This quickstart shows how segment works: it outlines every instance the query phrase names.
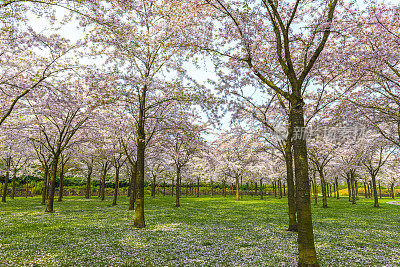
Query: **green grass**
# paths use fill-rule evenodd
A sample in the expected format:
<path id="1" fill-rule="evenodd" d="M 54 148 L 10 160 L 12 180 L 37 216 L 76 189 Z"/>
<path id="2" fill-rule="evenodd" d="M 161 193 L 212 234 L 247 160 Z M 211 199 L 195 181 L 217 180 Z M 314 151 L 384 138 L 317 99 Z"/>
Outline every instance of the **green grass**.
<path id="1" fill-rule="evenodd" d="M 63 203 L 55 203 L 55 214 L 45 214 L 39 198 L 19 198 L 0 204 L 0 265 L 94 266 L 291 266 L 295 265 L 297 256 L 296 234 L 285 231 L 287 219 L 287 208 L 286 199 L 278 200 L 270 197 L 262 201 L 252 197 L 247 197 L 241 202 L 235 202 L 232 196 L 227 199 L 217 197 L 212 199 L 205 197 L 182 198 L 182 208 L 175 208 L 173 197 L 158 197 L 154 200 L 146 198 L 146 230 L 138 230 L 133 227 L 133 212 L 127 210 L 127 197 L 121 197 L 118 206 L 111 207 L 111 197 L 102 202 L 96 197 L 87 200 L 77 197 L 67 197 Z M 400 266 L 400 206 L 385 204 L 389 199 L 380 200 L 381 208 L 374 208 L 371 200 L 360 199 L 357 205 L 351 205 L 345 198 L 338 200 L 328 198 L 329 209 L 323 209 L 313 205 L 313 213 L 316 243 L 319 259 L 322 266 Z"/>

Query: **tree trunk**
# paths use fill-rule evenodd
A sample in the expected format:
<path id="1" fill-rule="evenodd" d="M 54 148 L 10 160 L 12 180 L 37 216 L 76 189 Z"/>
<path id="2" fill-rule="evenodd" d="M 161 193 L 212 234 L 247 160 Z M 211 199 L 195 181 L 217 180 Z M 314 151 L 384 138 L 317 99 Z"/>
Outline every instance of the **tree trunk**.
<path id="1" fill-rule="evenodd" d="M 117 200 L 119 188 L 119 175 L 120 167 L 116 166 L 115 169 L 115 178 L 114 193 L 112 206 L 118 205 L 117 204 Z"/>
<path id="2" fill-rule="evenodd" d="M 338 180 L 339 179 L 335 178 L 336 190 L 336 198 L 339 199 L 340 199 L 339 193 L 339 189 Z"/>
<path id="3" fill-rule="evenodd" d="M 131 167 L 131 175 L 130 191 L 130 199 L 129 206 L 128 210 L 134 210 L 136 198 L 136 187 L 137 189 L 136 182 L 136 176 L 137 178 L 136 169 L 136 161 Z"/>
<path id="4" fill-rule="evenodd" d="M 152 186 L 151 197 L 154 198 L 155 198 L 156 192 L 156 175 L 153 175 Z"/>
<path id="5" fill-rule="evenodd" d="M 14 199 L 16 191 L 16 175 L 18 170 L 16 169 L 15 168 L 13 172 L 12 187 L 11 198 L 12 199 Z"/>
<path id="6" fill-rule="evenodd" d="M 253 183 L 255 184 L 254 193 L 255 196 L 258 196 L 258 186 L 257 182 Z"/>
<path id="7" fill-rule="evenodd" d="M 49 168 L 46 164 L 44 167 L 44 180 L 42 192 L 42 200 L 41 204 L 44 205 L 46 204 L 47 194 L 47 188 L 49 173 Z"/>
<path id="8" fill-rule="evenodd" d="M 352 171 L 350 173 L 351 188 L 352 194 L 351 192 L 352 197 L 351 198 L 352 204 L 356 204 L 356 196 L 355 181 L 354 175 Z"/>
<path id="9" fill-rule="evenodd" d="M 392 199 L 395 199 L 395 192 L 394 188 L 394 184 L 392 181 L 391 186 L 391 191 Z"/>
<path id="10" fill-rule="evenodd" d="M 90 167 L 88 167 L 88 171 L 86 185 L 85 198 L 88 199 L 90 198 L 91 194 L 90 192 L 91 188 L 91 178 L 93 169 L 90 165 Z"/>
<path id="11" fill-rule="evenodd" d="M 223 197 L 226 197 L 226 182 L 227 181 L 223 180 L 223 186 L 222 184 L 223 188 Z"/>
<path id="12" fill-rule="evenodd" d="M 64 163 L 62 159 L 61 163 L 60 177 L 60 181 L 59 194 L 58 202 L 62 202 L 63 195 L 64 179 Z"/>
<path id="13" fill-rule="evenodd" d="M 381 185 L 379 181 L 379 198 L 382 198 L 381 189 Z"/>
<path id="14" fill-rule="evenodd" d="M 180 181 L 181 183 L 180 178 L 180 171 L 181 171 L 180 167 L 177 166 L 176 184 L 176 207 L 180 207 Z"/>
<path id="15" fill-rule="evenodd" d="M 26 174 L 25 182 L 27 183 L 25 183 L 26 189 L 25 187 L 26 193 L 25 191 L 25 196 L 27 199 L 29 192 L 28 183 L 28 179 L 29 175 Z"/>
<path id="16" fill-rule="evenodd" d="M 263 197 L 263 188 L 262 179 L 260 179 L 260 198 L 262 201 Z"/>
<path id="17" fill-rule="evenodd" d="M 164 179 L 163 186 L 163 196 L 167 195 L 166 194 L 166 183 Z"/>
<path id="18" fill-rule="evenodd" d="M 284 182 L 282 183 L 283 191 L 283 196 L 286 196 L 286 187 Z"/>
<path id="19" fill-rule="evenodd" d="M 297 216 L 298 228 L 298 246 L 299 256 L 298 266 L 319 266 L 314 243 L 314 237 L 312 219 L 310 195 L 310 186 L 309 182 L 307 146 L 305 138 L 297 138 L 293 140 L 294 161 L 295 173 L 296 195 Z M 293 124 L 294 129 L 299 129 L 304 130 L 304 116 L 302 102 L 301 98 L 298 96 L 299 102 L 294 105 L 292 109 L 293 111 L 290 119 Z M 299 88 L 294 91 L 300 96 Z"/>
<path id="20" fill-rule="evenodd" d="M 348 194 L 349 202 L 351 202 L 351 183 L 350 174 L 348 173 L 346 173 L 346 180 L 348 188 Z"/>
<path id="21" fill-rule="evenodd" d="M 172 185 L 171 192 L 171 196 L 174 196 L 174 179 L 172 176 Z"/>
<path id="22" fill-rule="evenodd" d="M 374 202 L 374 207 L 379 207 L 378 198 L 376 183 L 376 177 L 375 175 L 371 175 L 372 185 L 373 192 Z"/>
<path id="23" fill-rule="evenodd" d="M 325 208 L 329 207 L 328 206 L 327 203 L 327 199 L 326 184 L 323 171 L 321 168 L 320 170 L 318 170 L 321 182 L 322 194 L 323 199 L 323 203 L 322 207 Z"/>
<path id="24" fill-rule="evenodd" d="M 54 202 L 55 188 L 57 172 L 59 158 L 61 153 L 60 151 L 57 151 L 54 155 L 51 166 L 51 173 L 50 178 L 49 191 L 48 195 L 47 202 L 46 212 L 53 213 L 54 211 Z"/>
<path id="25" fill-rule="evenodd" d="M 103 167 L 103 170 L 101 186 L 101 200 L 104 201 L 105 199 L 105 182 L 108 168 L 108 164 L 109 164 L 107 161 Z"/>
<path id="26" fill-rule="evenodd" d="M 354 179 L 355 187 L 355 191 L 356 189 L 355 195 L 356 193 L 356 199 L 359 200 L 359 193 L 358 195 L 359 192 L 358 183 L 356 179 L 354 177 L 355 181 Z"/>
<path id="27" fill-rule="evenodd" d="M 210 184 L 211 182 L 211 186 L 210 197 L 213 198 L 213 181 L 211 178 Z"/>
<path id="28" fill-rule="evenodd" d="M 366 182 L 364 182 L 364 190 L 365 198 L 368 198 L 368 195 Z"/>
<path id="29" fill-rule="evenodd" d="M 283 198 L 282 197 L 282 184 L 281 180 L 278 180 L 279 195 L 279 199 Z"/>
<path id="30" fill-rule="evenodd" d="M 201 178 L 197 177 L 197 197 L 199 197 L 199 196 L 200 192 L 199 194 L 200 188 L 200 179 Z"/>
<path id="31" fill-rule="evenodd" d="M 240 193 L 239 191 L 240 195 L 240 198 L 243 199 L 243 178 L 241 175 L 240 180 Z"/>
<path id="32" fill-rule="evenodd" d="M 236 201 L 237 201 L 241 200 L 239 198 L 239 178 L 237 175 L 235 180 L 236 182 Z"/>
<path id="33" fill-rule="evenodd" d="M 8 185 L 10 173 L 11 161 L 11 157 L 8 157 L 6 160 L 6 170 L 5 181 L 3 189 L 2 200 L 3 203 L 6 203 L 6 199 L 8 191 Z"/>
<path id="34" fill-rule="evenodd" d="M 318 189 L 316 181 L 316 173 L 317 172 L 313 171 L 313 177 L 312 175 L 313 179 L 312 177 L 313 181 L 314 201 L 314 205 L 317 205 L 318 201 Z"/>

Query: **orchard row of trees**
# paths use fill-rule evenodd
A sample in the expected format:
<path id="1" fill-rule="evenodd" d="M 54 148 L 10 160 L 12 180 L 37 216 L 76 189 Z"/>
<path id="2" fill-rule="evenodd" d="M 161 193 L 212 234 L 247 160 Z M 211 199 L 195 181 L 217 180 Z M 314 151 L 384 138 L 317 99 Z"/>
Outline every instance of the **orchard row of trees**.
<path id="1" fill-rule="evenodd" d="M 162 170 L 174 171 L 176 206 L 180 205 L 180 186 L 182 177 L 200 177 L 212 184 L 217 181 L 223 184 L 234 183 L 239 197 L 239 185 L 243 179 L 260 183 L 287 183 L 289 230 L 298 232 L 299 266 L 318 266 L 314 242 L 311 209 L 312 188 L 319 184 L 322 190 L 323 207 L 327 207 L 327 183 L 337 188 L 345 181 L 348 187 L 350 201 L 356 203 L 357 183 L 371 183 L 375 206 L 379 207 L 377 185 L 385 183 L 393 189 L 397 183 L 398 151 L 400 142 L 399 95 L 399 6 L 372 1 L 359 7 L 356 1 L 282 1 L 158 0 L 136 1 L 111 0 L 107 1 L 25 1 L 5 0 L 0 5 L 1 35 L 0 62 L 0 113 L 1 151 L 5 176 L 3 192 L 7 192 L 9 178 L 24 169 L 44 175 L 43 199 L 47 212 L 53 212 L 57 180 L 62 194 L 63 178 L 67 172 L 86 176 L 88 198 L 93 173 L 99 173 L 101 184 L 100 197 L 104 198 L 106 174 L 113 168 L 115 180 L 114 205 L 117 201 L 120 176 L 129 179 L 130 208 L 135 210 L 134 226 L 145 228 L 144 198 L 145 176 L 154 181 Z M 230 130 L 209 137 L 211 131 L 223 121 L 222 114 L 228 111 L 232 118 Z M 33 26 L 35 20 L 44 23 L 46 29 L 40 30 Z"/>

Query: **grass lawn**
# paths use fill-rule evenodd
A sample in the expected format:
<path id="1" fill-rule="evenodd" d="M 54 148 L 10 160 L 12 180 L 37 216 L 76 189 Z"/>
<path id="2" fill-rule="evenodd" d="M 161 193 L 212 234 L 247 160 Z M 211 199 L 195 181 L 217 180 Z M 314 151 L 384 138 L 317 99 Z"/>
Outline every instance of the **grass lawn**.
<path id="1" fill-rule="evenodd" d="M 242 202 L 236 202 L 232 196 L 226 199 L 220 197 L 182 198 L 182 207 L 175 209 L 173 197 L 160 197 L 146 200 L 146 230 L 138 230 L 133 227 L 133 212 L 127 210 L 128 199 L 124 197 L 119 198 L 119 205 L 111 207 L 111 197 L 102 202 L 96 197 L 86 200 L 81 197 L 67 197 L 62 204 L 55 202 L 55 214 L 45 214 L 39 198 L 19 198 L 0 204 L 0 265 L 97 266 L 281 266 L 292 266 L 296 264 L 297 251 L 296 234 L 285 231 L 287 218 L 287 206 L 286 199 L 278 200 L 268 196 L 264 201 L 246 196 Z M 361 198 L 357 205 L 351 205 L 344 196 L 341 200 L 328 199 L 328 209 L 313 205 L 313 214 L 317 253 L 322 266 L 400 266 L 400 206 L 385 204 L 392 199 L 380 199 L 381 209 L 373 208 L 372 201 Z"/>

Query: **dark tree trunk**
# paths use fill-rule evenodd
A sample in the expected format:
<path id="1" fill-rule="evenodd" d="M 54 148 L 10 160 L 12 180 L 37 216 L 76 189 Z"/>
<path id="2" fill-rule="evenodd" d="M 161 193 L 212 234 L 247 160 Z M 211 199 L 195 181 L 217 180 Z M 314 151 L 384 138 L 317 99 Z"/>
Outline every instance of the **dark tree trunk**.
<path id="1" fill-rule="evenodd" d="M 101 184 L 101 200 L 104 201 L 105 199 L 105 182 L 108 169 L 108 167 L 109 163 L 107 162 L 106 162 L 103 167 L 102 181 Z"/>
<path id="2" fill-rule="evenodd" d="M 15 168 L 13 172 L 12 187 L 11 198 L 12 199 L 14 199 L 16 191 L 16 175 L 18 170 L 16 169 Z"/>
<path id="3" fill-rule="evenodd" d="M 281 180 L 278 180 L 279 195 L 279 199 L 283 198 L 282 197 L 282 184 Z"/>
<path id="4" fill-rule="evenodd" d="M 327 208 L 328 207 L 327 202 L 326 182 L 325 181 L 323 170 L 319 170 L 319 174 L 321 182 L 322 194 L 323 199 L 323 203 L 322 207 L 325 208 Z"/>
<path id="5" fill-rule="evenodd" d="M 53 213 L 54 211 L 54 201 L 55 189 L 57 173 L 58 163 L 61 152 L 59 151 L 57 151 L 54 155 L 51 166 L 51 174 L 50 178 L 49 191 L 47 201 L 46 212 Z"/>
<path id="6" fill-rule="evenodd" d="M 119 174 L 120 168 L 121 167 L 117 166 L 115 168 L 115 177 L 114 192 L 113 201 L 112 206 L 118 205 L 117 204 L 117 200 L 119 188 Z"/>
<path id="7" fill-rule="evenodd" d="M 11 161 L 11 157 L 8 157 L 6 160 L 6 170 L 5 181 L 3 189 L 2 200 L 3 203 L 6 203 L 6 199 L 8 191 L 8 184 L 10 175 Z"/>
<path id="8" fill-rule="evenodd" d="M 359 193 L 358 195 L 359 191 L 358 184 L 357 180 L 355 180 L 354 181 L 355 185 L 355 189 L 356 193 L 355 191 L 356 197 L 356 199 L 359 200 Z M 355 177 L 353 178 L 355 179 Z"/>
<path id="9" fill-rule="evenodd" d="M 293 143 L 295 174 L 296 194 L 296 198 L 298 230 L 298 241 L 299 259 L 298 266 L 319 266 L 314 243 L 314 237 L 312 219 L 310 193 L 310 186 L 309 182 L 307 146 L 305 138 L 294 138 Z M 298 102 L 293 108 L 291 119 L 294 129 L 304 129 L 304 116 L 302 102 L 300 95 L 299 89 L 294 90 L 298 95 Z"/>
<path id="10" fill-rule="evenodd" d="M 166 193 L 166 183 L 164 179 L 163 186 L 163 194 L 165 197 Z"/>
<path id="11" fill-rule="evenodd" d="M 174 206 L 179 207 L 180 207 L 180 183 L 181 181 L 180 176 L 180 172 L 181 170 L 179 166 L 177 166 L 176 184 L 176 205 Z"/>
<path id="12" fill-rule="evenodd" d="M 64 166 L 65 168 L 64 163 L 62 159 L 61 164 L 60 177 L 60 181 L 59 194 L 58 202 L 62 202 L 64 186 Z M 62 157 L 63 159 L 63 156 Z"/>
<path id="13" fill-rule="evenodd" d="M 239 194 L 240 192 L 240 198 L 243 199 L 243 178 L 244 177 L 240 176 L 240 189 Z"/>
<path id="14" fill-rule="evenodd" d="M 314 194 L 314 205 L 317 205 L 318 201 L 318 189 L 316 181 L 316 173 L 317 172 L 313 171 L 312 182 L 313 180 L 313 186 L 314 190 L 313 188 Z"/>
<path id="15" fill-rule="evenodd" d="M 90 198 L 91 194 L 90 189 L 91 191 L 91 178 L 93 169 L 90 165 L 90 167 L 88 167 L 88 171 L 86 185 L 85 198 L 88 199 Z"/>
<path id="16" fill-rule="evenodd" d="M 373 194 L 374 200 L 374 207 L 379 207 L 378 198 L 376 183 L 376 177 L 375 175 L 371 175 L 372 183 Z"/>
<path id="17" fill-rule="evenodd" d="M 352 204 L 356 204 L 356 198 L 355 179 L 353 171 L 351 171 L 350 174 L 351 192 L 352 190 L 351 197 L 352 195 L 351 200 Z"/>
<path id="18" fill-rule="evenodd" d="M 379 181 L 379 198 L 382 198 L 381 189 L 381 185 Z"/>
<path id="19" fill-rule="evenodd" d="M 236 189 L 235 187 L 236 191 L 236 201 L 239 201 L 240 200 L 239 191 L 239 178 L 237 175 L 235 179 L 236 183 Z"/>
<path id="20" fill-rule="evenodd" d="M 284 151 L 284 155 L 286 170 L 287 193 L 288 197 L 288 208 L 289 222 L 288 231 L 297 231 L 297 216 L 296 203 L 294 175 L 293 166 L 292 138 L 293 134 L 293 123 L 291 118 L 289 118 L 289 122 L 288 133 L 285 143 Z M 293 116 L 290 113 L 289 116 Z"/>
<path id="21" fill-rule="evenodd" d="M 394 184 L 392 181 L 391 186 L 391 193 L 392 199 L 395 199 L 395 192 L 394 188 Z"/>
<path id="22" fill-rule="evenodd" d="M 174 196 L 174 178 L 172 178 L 172 183 L 171 192 L 171 196 Z"/>
<path id="23" fill-rule="evenodd" d="M 46 204 L 47 194 L 47 188 L 49 173 L 49 168 L 46 164 L 44 167 L 44 180 L 42 192 L 42 203 L 40 204 L 44 205 Z"/>
<path id="24" fill-rule="evenodd" d="M 29 194 L 28 181 L 28 179 L 29 175 L 26 175 L 25 180 L 25 188 L 26 186 L 25 191 L 25 197 L 27 198 Z"/>
<path id="25" fill-rule="evenodd" d="M 223 196 L 226 197 L 226 182 L 227 181 L 223 180 L 223 186 L 222 184 L 223 188 Z"/>
<path id="26" fill-rule="evenodd" d="M 134 210 L 136 198 L 136 187 L 137 189 L 136 182 L 136 176 L 137 178 L 136 169 L 136 161 L 131 167 L 131 175 L 130 192 L 130 199 L 129 206 L 128 210 Z"/>
<path id="27" fill-rule="evenodd" d="M 348 195 L 349 201 L 350 203 L 352 198 L 351 194 L 352 190 L 351 192 L 351 184 L 350 173 L 346 173 L 346 180 L 348 188 Z"/>
<path id="28" fill-rule="evenodd" d="M 364 182 L 364 190 L 365 198 L 368 198 L 368 194 L 366 182 Z"/>
<path id="29" fill-rule="evenodd" d="M 339 199 L 340 199 L 339 193 L 339 189 L 338 180 L 339 179 L 335 178 L 336 190 L 336 198 Z"/>
<path id="30" fill-rule="evenodd" d="M 156 192 L 156 175 L 153 175 L 152 186 L 151 197 L 154 198 L 155 198 Z"/>
<path id="31" fill-rule="evenodd" d="M 200 188 L 200 179 L 198 176 L 197 181 L 197 197 L 199 197 L 199 196 L 200 192 L 199 194 Z"/>
<path id="32" fill-rule="evenodd" d="M 285 183 L 282 184 L 283 190 L 283 196 L 286 196 L 286 187 Z"/>
<path id="33" fill-rule="evenodd" d="M 260 179 L 260 199 L 263 199 L 263 186 L 262 179 Z"/>
<path id="34" fill-rule="evenodd" d="M 211 180 L 211 186 L 210 197 L 213 198 L 213 191 L 214 187 L 213 184 L 213 180 Z"/>

